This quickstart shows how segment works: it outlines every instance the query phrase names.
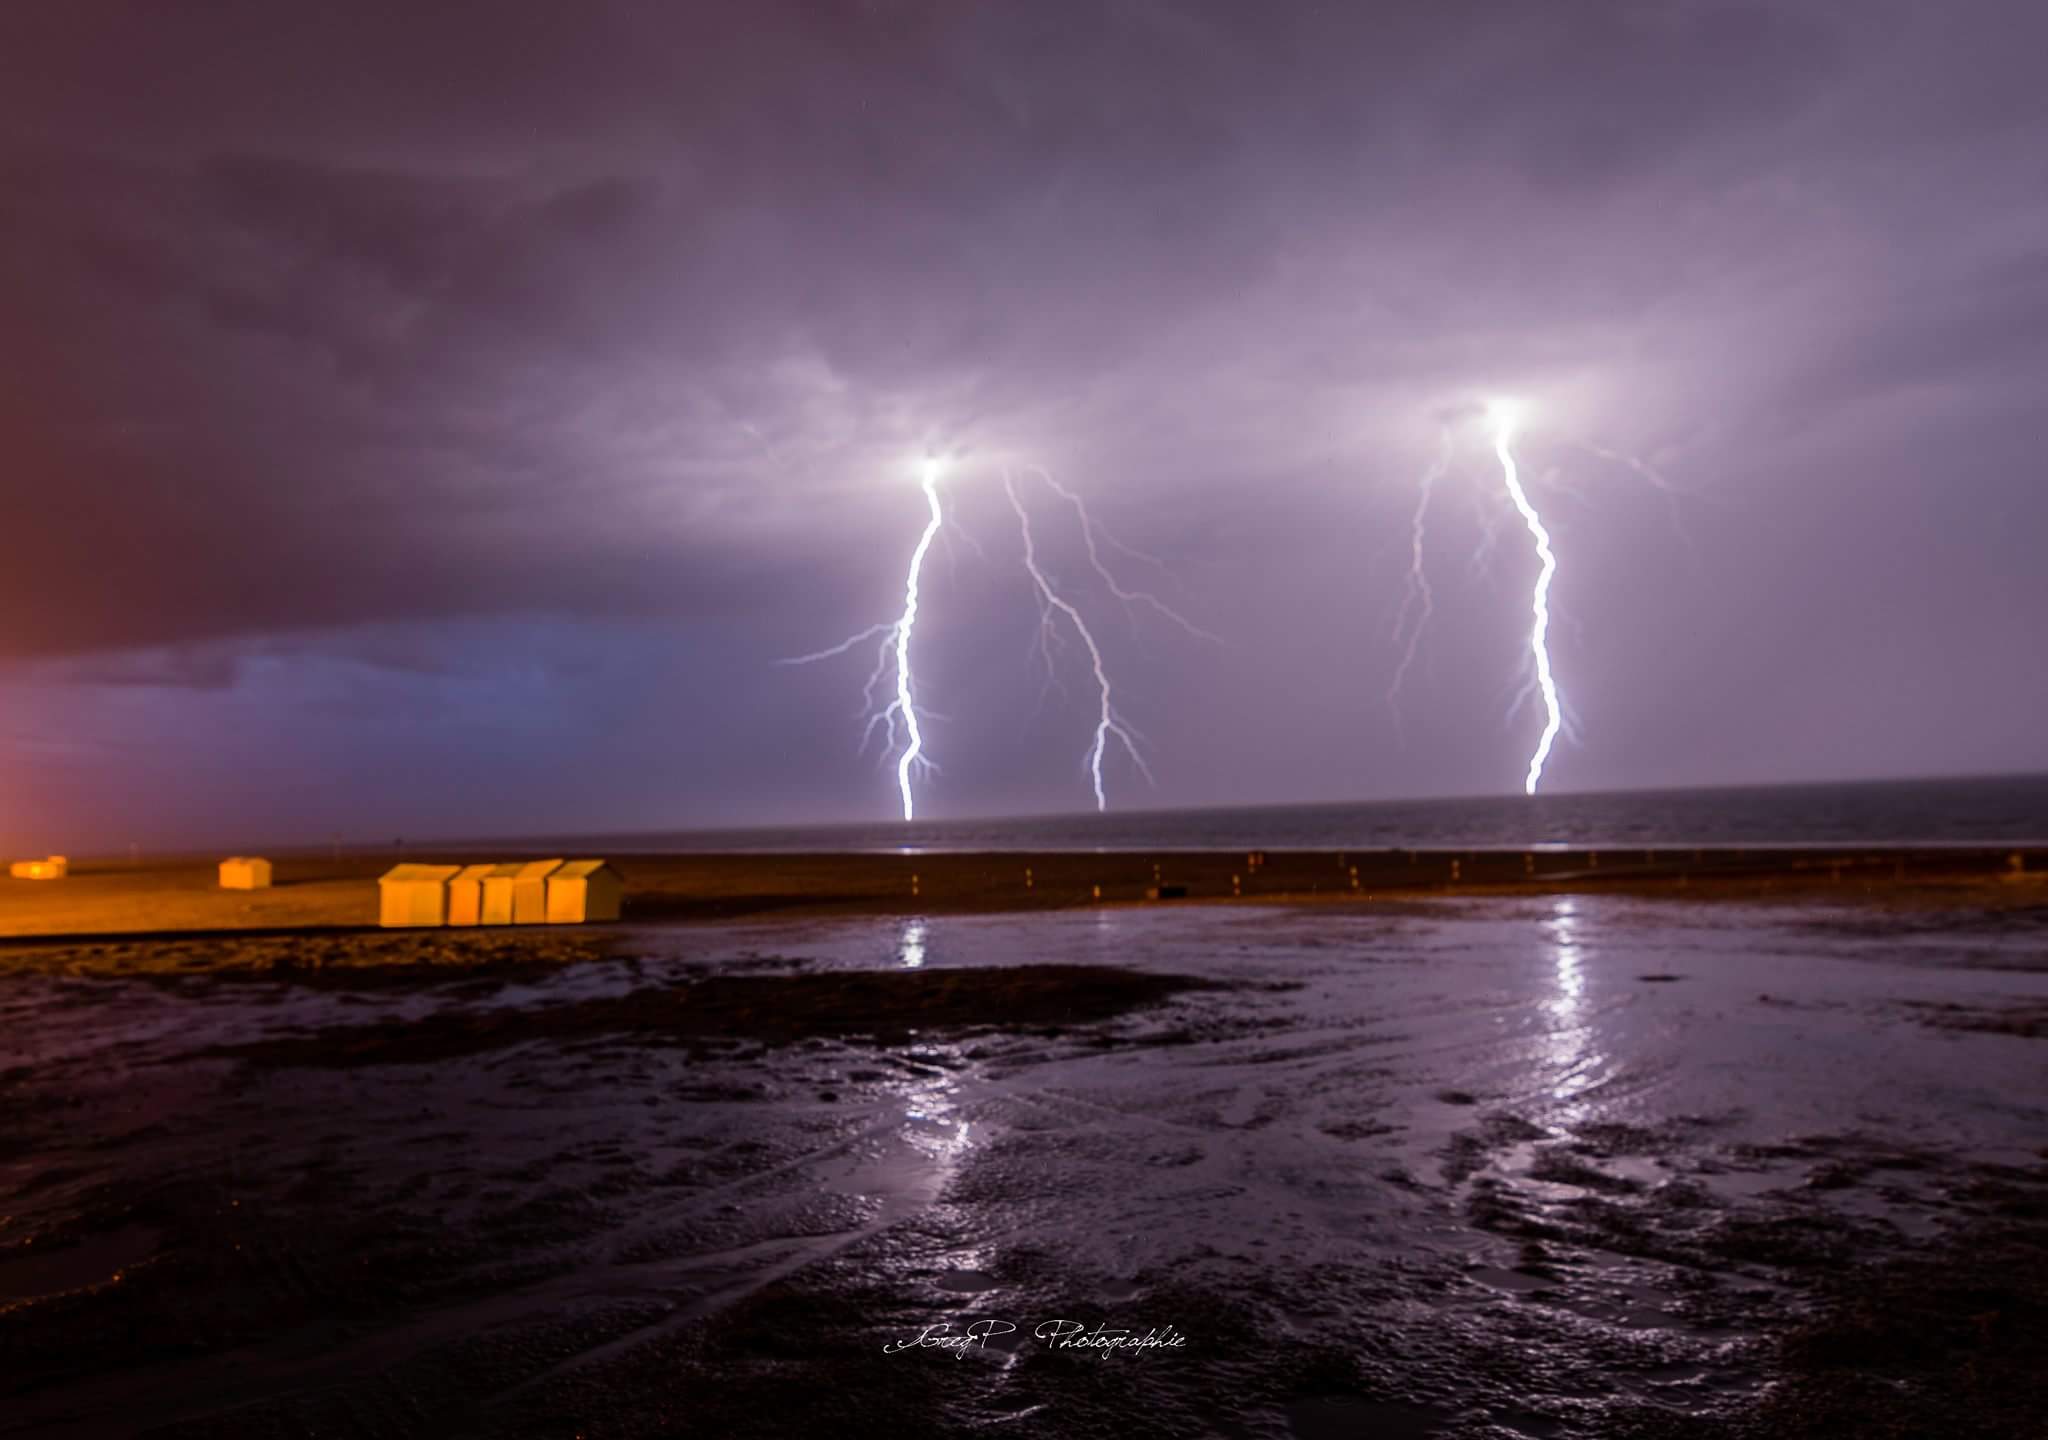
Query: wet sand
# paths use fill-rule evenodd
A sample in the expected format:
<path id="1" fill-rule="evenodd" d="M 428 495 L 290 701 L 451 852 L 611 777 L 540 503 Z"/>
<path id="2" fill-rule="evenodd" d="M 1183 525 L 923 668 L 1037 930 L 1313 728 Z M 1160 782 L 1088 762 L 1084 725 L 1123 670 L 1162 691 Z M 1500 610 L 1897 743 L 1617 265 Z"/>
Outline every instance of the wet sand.
<path id="1" fill-rule="evenodd" d="M 0 1435 L 721 1435 L 1706 1436 L 2041 1434 L 2035 1394 L 2048 1352 L 2048 1047 L 2048 910 L 2028 886 L 1976 874 L 1885 898 L 1700 899 L 1675 893 L 1419 894 L 1347 905 L 1093 905 L 1047 913 L 828 915 L 537 932 L 281 935 L 12 946 L 0 977 Z M 1033 1330 L 1063 1319 L 1185 1340 L 1139 1353 L 1055 1348 Z M 1016 1325 L 964 1350 L 934 1345 L 979 1321 Z"/>
<path id="2" fill-rule="evenodd" d="M 1096 905 L 1289 901 L 1351 903 L 1453 894 L 1646 894 L 1698 899 L 1859 898 L 1894 904 L 2032 904 L 2048 893 L 2048 852 L 2037 848 L 1899 848 L 1871 850 L 1712 848 L 1674 850 L 1138 852 L 1084 853 L 622 855 L 613 860 L 626 879 L 628 920 L 677 921 L 783 916 L 954 914 L 1045 911 Z M 351 931 L 375 927 L 378 877 L 401 857 L 389 853 L 277 858 L 275 887 L 251 892 L 218 889 L 213 860 L 79 861 L 64 881 L 0 880 L 0 938 L 274 931 Z M 403 859 L 467 863 L 479 854 L 407 852 Z"/>

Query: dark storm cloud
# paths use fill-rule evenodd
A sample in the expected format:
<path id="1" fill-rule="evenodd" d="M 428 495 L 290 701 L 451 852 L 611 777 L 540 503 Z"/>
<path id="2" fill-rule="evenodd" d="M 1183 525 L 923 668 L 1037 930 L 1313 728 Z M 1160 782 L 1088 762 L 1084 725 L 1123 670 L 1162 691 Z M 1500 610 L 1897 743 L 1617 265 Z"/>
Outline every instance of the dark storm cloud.
<path id="1" fill-rule="evenodd" d="M 795 650 L 871 621 L 900 581 L 902 457 L 927 444 L 1055 465 L 1169 550 L 1216 615 L 1363 612 L 1398 599 L 1398 567 L 1347 560 L 1337 538 L 1395 526 L 1436 417 L 1502 385 L 1539 394 L 1560 431 L 1692 464 L 1691 482 L 1736 498 L 1784 494 L 1789 516 L 1837 514 L 1867 478 L 1835 429 L 1902 390 L 1966 395 L 1970 412 L 2011 413 L 2044 379 L 2042 106 L 2028 60 L 2043 24 L 2025 5 L 1619 3 L 1270 6 L 1101 0 L 1099 4 L 355 5 L 288 14 L 273 4 L 15 6 L 0 22 L 0 277 L 1 609 L 36 621 L 0 628 L 0 655 L 80 661 L 77 683 L 232 685 L 236 655 L 373 653 L 369 629 L 515 618 L 689 625 Z M 1370 703 L 1302 660 L 1261 680 L 1341 713 Z M 1194 703 L 1236 665 L 1212 658 L 1153 676 L 1160 704 Z M 1313 624 L 1302 655 L 1367 651 L 1370 638 Z M 1811 448 L 1835 457 L 1780 476 L 1781 456 Z M 1660 679 L 1728 693 L 1734 673 Z M 1623 523 L 1586 513 L 1577 540 Z M 1579 689 L 1608 684 L 1584 655 Z"/>
<path id="2" fill-rule="evenodd" d="M 1995 390 L 2014 380 L 2032 386 L 2048 371 L 2048 254 L 1996 260 L 1956 277 L 1933 275 L 1919 277 L 1893 310 L 1865 319 L 1831 358 L 1828 391 L 1837 399 L 1921 383 L 1941 382 Z"/>
<path id="3" fill-rule="evenodd" d="M 659 541 L 589 513 L 593 459 L 617 458 L 647 435 L 582 432 L 563 400 L 591 404 L 598 315 L 564 303 L 549 278 L 632 215 L 633 187 L 601 181 L 514 195 L 479 184 L 222 154 L 172 176 L 99 166 L 74 174 L 33 173 L 19 186 L 4 251 L 16 317 L 4 411 L 37 526 L 10 526 L 0 544 L 12 594 L 48 616 L 21 644 L 36 649 L 152 644 L 213 634 L 482 609 L 686 605 L 722 591 L 730 565 L 709 553 L 678 572 Z M 495 585 L 512 558 L 554 567 L 535 590 Z M 111 555 L 128 582 L 117 590 L 98 583 Z"/>

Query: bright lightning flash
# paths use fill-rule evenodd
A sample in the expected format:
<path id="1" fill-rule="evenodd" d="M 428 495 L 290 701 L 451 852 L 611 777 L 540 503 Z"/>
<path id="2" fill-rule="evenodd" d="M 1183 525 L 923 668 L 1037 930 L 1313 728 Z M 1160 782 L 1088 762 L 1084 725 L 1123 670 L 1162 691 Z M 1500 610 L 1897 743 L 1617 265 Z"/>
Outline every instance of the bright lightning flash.
<path id="1" fill-rule="evenodd" d="M 925 557 L 944 520 L 936 485 L 943 468 L 939 459 L 927 458 L 919 480 L 929 506 L 929 520 L 912 555 L 906 581 L 904 609 L 894 628 L 897 696 L 894 707 L 904 721 L 908 742 L 899 758 L 897 770 L 905 822 L 914 819 L 914 805 L 910 774 L 922 757 L 923 739 L 913 699 L 910 645 L 918 609 L 921 570 Z"/>
<path id="2" fill-rule="evenodd" d="M 874 625 L 826 649 L 777 661 L 781 665 L 806 665 L 841 655 L 868 641 L 879 640 L 876 662 L 862 690 L 867 724 L 863 734 L 863 751 L 878 727 L 886 732 L 884 755 L 895 746 L 897 720 L 902 720 L 907 742 L 897 758 L 896 768 L 904 821 L 914 820 L 913 773 L 935 768 L 924 754 L 924 739 L 915 703 L 910 645 L 919 607 L 922 566 L 944 521 L 937 486 L 945 468 L 943 459 L 928 457 L 921 464 L 918 480 L 928 503 L 929 519 L 911 555 L 905 583 L 904 607 L 898 619 Z M 875 709 L 876 692 L 894 667 L 895 698 L 879 710 Z"/>
<path id="3" fill-rule="evenodd" d="M 869 643 L 876 646 L 874 663 L 863 688 L 862 753 L 880 730 L 884 764 L 893 757 L 904 820 L 915 819 L 914 776 L 937 768 L 924 753 L 923 722 L 931 716 L 918 710 L 912 660 L 913 635 L 919 613 L 922 570 L 940 532 L 962 535 L 979 556 L 981 548 L 955 526 L 948 527 L 937 488 L 946 462 L 933 457 L 922 462 L 920 481 L 930 515 L 909 560 L 901 614 L 892 620 L 873 625 L 825 649 L 776 661 L 782 665 L 806 665 L 841 656 Z M 1010 470 L 1003 471 L 1003 487 L 1022 530 L 1025 565 L 1039 609 L 1037 648 L 1046 668 L 1048 688 L 1064 689 L 1058 674 L 1057 653 L 1064 649 L 1068 625 L 1087 651 L 1098 698 L 1098 716 L 1086 761 L 1098 812 L 1107 810 L 1105 760 L 1113 744 L 1120 746 L 1149 784 L 1154 778 L 1139 748 L 1144 738 L 1114 707 L 1107 662 L 1082 612 L 1040 564 L 1029 514 Z M 1138 607 L 1148 608 L 1191 635 L 1220 645 L 1226 642 L 1188 620 L 1156 595 L 1120 584 L 1102 553 L 1105 546 L 1166 571 L 1164 563 L 1122 544 L 1097 524 L 1081 497 L 1058 483 L 1049 472 L 1033 465 L 1021 473 L 1037 476 L 1074 511 L 1079 521 L 1088 564 L 1102 584 L 1134 620 Z M 883 703 L 884 687 L 893 680 L 893 697 Z"/>
<path id="4" fill-rule="evenodd" d="M 1066 616 L 1088 652 L 1099 697 L 1098 721 L 1087 757 L 1098 813 L 1107 810 L 1103 770 L 1105 753 L 1112 737 L 1120 744 L 1149 782 L 1153 778 L 1138 748 L 1136 735 L 1113 709 L 1110 682 L 1098 644 L 1077 608 L 1059 592 L 1038 564 L 1028 513 L 1017 493 L 1010 473 L 1003 473 L 1004 490 L 1019 521 L 1024 547 L 1024 564 L 1040 600 L 1044 625 L 1050 625 L 1053 611 Z M 1091 561 L 1121 600 L 1128 597 L 1109 579 L 1096 553 L 1092 532 L 1089 536 L 1088 549 Z M 1080 510 L 1080 499 L 1053 485 Z M 1040 648 L 1051 660 L 1046 636 L 1042 630 Z M 1169 609 L 1152 601 L 1164 613 L 1178 620 Z M 1081 509 L 1084 527 L 1090 526 L 1085 509 Z"/>
<path id="5" fill-rule="evenodd" d="M 1549 535 L 1521 483 L 1511 445 L 1519 414 L 1516 406 L 1506 402 L 1495 402 L 1488 407 L 1495 452 L 1502 467 L 1506 491 L 1531 534 L 1541 564 L 1532 597 L 1533 622 L 1530 642 L 1536 669 L 1536 678 L 1546 709 L 1546 724 L 1529 765 L 1525 781 L 1525 794 L 1536 794 L 1549 754 L 1562 725 L 1562 710 L 1548 651 L 1549 591 L 1558 566 Z"/>
<path id="6" fill-rule="evenodd" d="M 1439 414 L 1443 427 L 1441 452 L 1423 476 L 1408 527 L 1409 551 L 1405 593 L 1393 623 L 1393 643 L 1400 652 L 1386 696 L 1398 734 L 1403 720 L 1399 701 L 1433 612 L 1436 595 L 1426 571 L 1425 541 L 1436 493 L 1454 461 L 1454 426 L 1460 436 L 1467 419 L 1479 418 L 1501 468 L 1506 496 L 1532 539 L 1541 566 L 1530 602 L 1532 618 L 1528 647 L 1535 664 L 1523 667 L 1523 683 L 1508 707 L 1507 719 L 1512 720 L 1532 698 L 1540 695 L 1546 716 L 1542 734 L 1526 770 L 1524 790 L 1532 796 L 1538 791 L 1557 738 L 1570 727 L 1550 659 L 1549 634 L 1553 619 L 1570 619 L 1569 615 L 1552 615 L 1550 596 L 1559 566 L 1551 535 L 1524 484 L 1513 450 L 1529 408 L 1521 401 L 1498 399 L 1476 406 L 1460 404 Z M 1588 442 L 1553 436 L 1553 440 L 1632 474 L 1666 497 L 1677 537 L 1690 548 L 1678 502 L 1692 495 L 1644 459 Z M 1468 567 L 1473 578 L 1489 573 L 1500 539 L 1512 529 L 1508 509 L 1474 491 L 1470 497 L 1478 508 L 1480 539 Z M 1542 490 L 1588 500 L 1553 469 L 1541 475 Z"/>

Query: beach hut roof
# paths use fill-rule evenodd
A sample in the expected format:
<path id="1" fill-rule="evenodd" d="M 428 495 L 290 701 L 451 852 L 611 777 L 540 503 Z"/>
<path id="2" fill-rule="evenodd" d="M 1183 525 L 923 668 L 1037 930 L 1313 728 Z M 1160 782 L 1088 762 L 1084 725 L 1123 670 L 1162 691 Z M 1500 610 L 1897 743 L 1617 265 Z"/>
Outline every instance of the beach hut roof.
<path id="1" fill-rule="evenodd" d="M 548 859 L 544 860 L 534 860 L 522 863 L 517 866 L 515 872 L 519 879 L 536 879 L 545 877 L 556 871 L 564 863 L 559 859 Z"/>
<path id="2" fill-rule="evenodd" d="M 469 881 L 480 880 L 493 871 L 495 867 L 488 863 L 474 863 L 461 868 L 455 879 L 459 881 Z"/>
<path id="3" fill-rule="evenodd" d="M 555 872 L 553 878 L 564 879 L 581 879 L 586 878 L 602 869 L 608 868 L 608 862 L 601 859 L 585 859 L 567 862 Z"/>
<path id="4" fill-rule="evenodd" d="M 379 883 L 436 882 L 449 880 L 457 875 L 462 867 L 456 865 L 409 863 L 398 864 L 381 877 Z"/>

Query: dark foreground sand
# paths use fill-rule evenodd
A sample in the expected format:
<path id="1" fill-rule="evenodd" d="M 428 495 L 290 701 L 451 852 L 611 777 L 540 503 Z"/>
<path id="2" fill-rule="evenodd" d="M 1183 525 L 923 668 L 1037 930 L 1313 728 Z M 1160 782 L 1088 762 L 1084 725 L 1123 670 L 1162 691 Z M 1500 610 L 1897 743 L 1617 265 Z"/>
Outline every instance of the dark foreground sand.
<path id="1" fill-rule="evenodd" d="M 1877 850 L 1729 849 L 1508 852 L 1437 851 L 1034 854 L 627 855 L 614 860 L 627 879 L 627 919 L 638 921 L 716 920 L 760 916 L 903 915 L 1055 910 L 1087 905 L 1252 900 L 1367 902 L 1425 895 L 1625 892 L 1687 898 L 1865 898 L 1897 903 L 2031 903 L 2048 890 L 2048 850 L 1901 847 Z M 376 879 L 399 857 L 388 854 L 279 859 L 274 888 L 258 892 L 220 891 L 211 860 L 82 861 L 60 882 L 0 879 L 0 938 L 264 930 L 350 930 L 376 925 Z M 467 863 L 477 853 L 406 853 L 404 859 Z"/>
<path id="2" fill-rule="evenodd" d="M 2048 1328 L 2048 896 L 1998 855 L 1629 868 L 1618 856 L 1530 880 L 1517 857 L 1461 865 L 1458 894 L 1402 856 L 1369 901 L 1243 906 L 1143 902 L 1149 858 L 626 861 L 641 922 L 577 930 L 402 933 L 352 930 L 10 943 L 0 964 L 0 1436 L 910 1436 L 1521 1437 L 2042 1436 Z M 152 914 L 183 873 L 192 917 L 219 911 L 195 870 L 80 876 Z M 1138 1354 L 1055 1348 L 1032 1332 L 1059 1320 L 1185 1341 Z M 1242 888 L 1314 897 L 1337 857 L 1275 857 Z M 1228 858 L 1171 862 L 1163 881 L 1228 886 Z M 348 903 L 371 864 L 305 886 Z M 979 1322 L 1017 1325 L 965 1350 L 935 1345 Z"/>

